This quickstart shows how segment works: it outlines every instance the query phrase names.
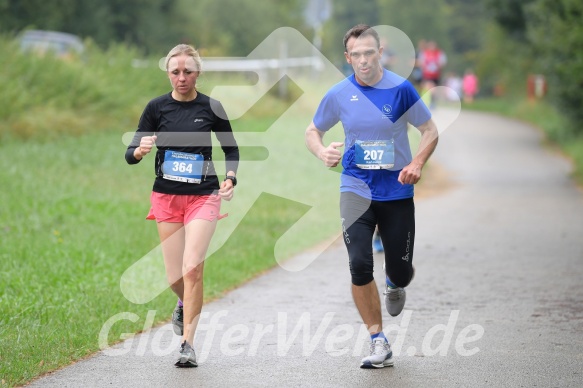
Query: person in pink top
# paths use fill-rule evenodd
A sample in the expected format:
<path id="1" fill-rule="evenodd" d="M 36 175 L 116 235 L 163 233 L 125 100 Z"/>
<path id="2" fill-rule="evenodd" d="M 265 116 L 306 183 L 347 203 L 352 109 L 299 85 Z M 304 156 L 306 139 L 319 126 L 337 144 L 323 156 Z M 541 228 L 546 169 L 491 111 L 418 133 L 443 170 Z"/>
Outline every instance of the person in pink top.
<path id="1" fill-rule="evenodd" d="M 474 97 L 478 91 L 478 79 L 474 72 L 469 68 L 465 73 L 462 85 L 464 102 L 469 103 L 473 103 Z"/>

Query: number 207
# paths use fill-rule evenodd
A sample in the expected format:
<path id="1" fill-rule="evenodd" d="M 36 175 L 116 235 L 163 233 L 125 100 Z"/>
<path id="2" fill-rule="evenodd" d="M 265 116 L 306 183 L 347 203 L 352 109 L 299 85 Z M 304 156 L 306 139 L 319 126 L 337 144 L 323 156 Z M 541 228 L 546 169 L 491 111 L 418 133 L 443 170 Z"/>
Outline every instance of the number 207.
<path id="1" fill-rule="evenodd" d="M 364 150 L 364 160 L 373 160 L 371 161 L 381 160 L 384 152 L 383 150 Z"/>

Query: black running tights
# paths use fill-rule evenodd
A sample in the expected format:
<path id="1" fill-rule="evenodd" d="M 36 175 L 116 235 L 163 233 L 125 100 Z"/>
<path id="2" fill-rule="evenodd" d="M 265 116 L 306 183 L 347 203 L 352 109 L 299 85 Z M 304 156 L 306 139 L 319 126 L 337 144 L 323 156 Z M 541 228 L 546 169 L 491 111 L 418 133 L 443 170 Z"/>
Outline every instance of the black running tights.
<path id="1" fill-rule="evenodd" d="M 348 252 L 350 270 L 353 284 L 359 286 L 366 285 L 374 279 L 373 274 L 374 260 L 373 262 L 372 240 L 377 224 L 384 248 L 386 272 L 391 282 L 398 287 L 406 287 L 411 280 L 413 273 L 412 267 L 415 232 L 414 198 L 390 201 L 371 201 L 353 193 L 343 192 L 340 199 L 340 209 L 344 239 Z"/>

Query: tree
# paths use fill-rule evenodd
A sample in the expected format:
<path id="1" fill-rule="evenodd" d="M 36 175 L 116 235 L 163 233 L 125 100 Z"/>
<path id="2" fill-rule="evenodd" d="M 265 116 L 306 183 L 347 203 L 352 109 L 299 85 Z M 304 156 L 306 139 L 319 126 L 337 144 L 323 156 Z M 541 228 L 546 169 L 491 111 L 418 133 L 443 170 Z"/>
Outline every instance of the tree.
<path id="1" fill-rule="evenodd" d="M 324 33 L 322 51 L 327 58 L 336 63 L 340 67 L 345 64 L 344 54 L 344 48 L 342 44 L 343 38 L 347 30 L 357 24 L 363 23 L 372 26 L 379 24 L 379 10 L 377 0 L 364 0 L 356 2 L 349 0 L 333 0 L 332 18 L 326 24 L 324 28 Z"/>
<path id="2" fill-rule="evenodd" d="M 147 0 L 106 0 L 98 1 L 56 0 L 0 0 L 0 20 L 1 32 L 17 33 L 26 28 L 31 28 L 69 32 L 85 38 L 90 37 L 101 46 L 105 47 L 112 42 L 123 42 L 135 45 L 146 52 L 152 51 L 167 50 L 168 46 L 180 39 L 182 26 L 186 24 L 176 8 L 177 0 L 162 0 L 154 2 Z"/>
<path id="3" fill-rule="evenodd" d="M 493 14 L 494 19 L 513 39 L 526 40 L 526 33 L 527 23 L 525 13 L 525 7 L 535 0 L 488 0 L 488 7 Z"/>
<path id="4" fill-rule="evenodd" d="M 482 47 L 484 42 L 484 31 L 489 20 L 490 16 L 483 1 L 479 0 L 446 0 L 447 5 L 445 13 L 447 14 L 447 34 L 450 41 L 451 51 L 455 53 L 461 54 L 467 57 L 469 55 L 473 57 Z"/>
<path id="5" fill-rule="evenodd" d="M 548 79 L 551 96 L 558 107 L 573 123 L 572 132 L 578 135 L 583 135 L 583 112 L 581 108 L 583 104 L 583 23 L 583 3 L 579 0 L 536 0 L 526 11 L 528 23 L 527 27 L 528 37 L 533 47 L 541 69 Z"/>
<path id="6" fill-rule="evenodd" d="M 449 53 L 451 52 L 451 41 L 448 35 L 448 29 L 449 17 L 445 0 L 436 0 L 429 2 L 425 0 L 408 0 L 405 7 L 400 0 L 377 0 L 379 5 L 379 19 L 382 20 L 382 24 L 390 25 L 398 28 L 408 35 L 415 46 L 421 40 L 433 40 L 444 50 Z"/>
<path id="7" fill-rule="evenodd" d="M 3 0 L 0 4 L 0 25 L 3 32 L 7 32 L 16 33 L 27 27 L 32 26 L 36 28 L 49 29 L 60 29 L 64 30 L 63 25 L 67 23 L 65 21 L 75 16 L 76 4 L 75 0 L 60 0 L 51 2 L 39 0 Z M 64 31 L 68 33 L 73 31 Z"/>
<path id="8" fill-rule="evenodd" d="M 184 27 L 183 32 L 194 46 L 205 48 L 205 54 L 213 56 L 246 56 L 276 29 L 283 26 L 290 26 L 305 32 L 309 31 L 307 28 L 303 29 L 304 21 L 303 13 L 304 0 L 292 0 L 284 2 L 260 2 L 253 0 L 199 0 L 195 8 L 186 4 L 184 0 L 181 6 L 188 14 L 188 18 L 192 21 Z"/>

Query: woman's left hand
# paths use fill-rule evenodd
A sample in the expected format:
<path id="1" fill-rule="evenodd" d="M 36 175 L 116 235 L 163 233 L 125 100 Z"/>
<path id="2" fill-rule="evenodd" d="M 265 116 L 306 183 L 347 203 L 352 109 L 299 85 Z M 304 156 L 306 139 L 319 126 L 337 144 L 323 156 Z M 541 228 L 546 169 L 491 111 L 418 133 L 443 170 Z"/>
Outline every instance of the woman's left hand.
<path id="1" fill-rule="evenodd" d="M 225 200 L 230 201 L 233 197 L 234 191 L 234 187 L 232 182 L 229 178 L 221 183 L 220 188 L 218 193 L 221 198 Z"/>

